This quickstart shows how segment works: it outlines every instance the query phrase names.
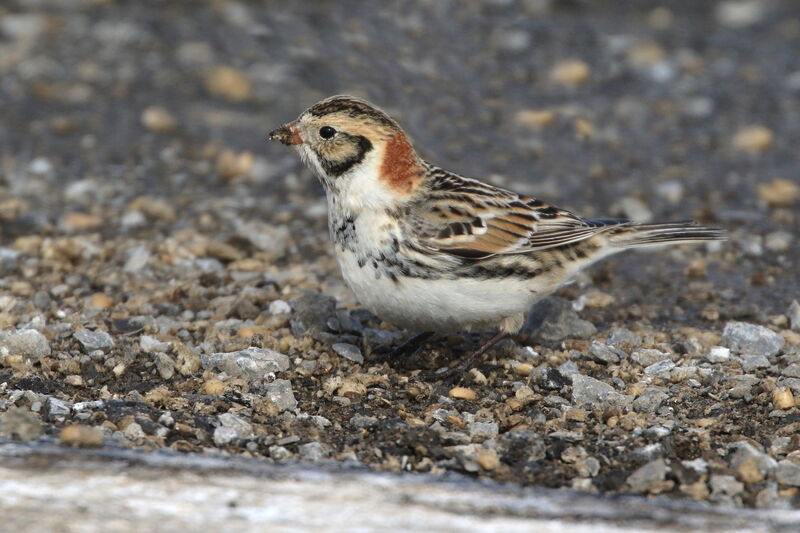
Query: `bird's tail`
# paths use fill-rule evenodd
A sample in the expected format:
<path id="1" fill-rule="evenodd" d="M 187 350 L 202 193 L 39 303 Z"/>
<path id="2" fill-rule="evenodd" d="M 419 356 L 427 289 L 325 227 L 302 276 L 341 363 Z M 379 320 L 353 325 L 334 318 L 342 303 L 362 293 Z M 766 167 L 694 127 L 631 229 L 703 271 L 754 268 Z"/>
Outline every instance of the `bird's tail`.
<path id="1" fill-rule="evenodd" d="M 620 248 L 654 246 L 696 242 L 725 240 L 726 236 L 723 230 L 716 228 L 702 226 L 692 220 L 680 222 L 645 224 L 622 224 L 610 231 L 608 235 L 611 246 Z"/>

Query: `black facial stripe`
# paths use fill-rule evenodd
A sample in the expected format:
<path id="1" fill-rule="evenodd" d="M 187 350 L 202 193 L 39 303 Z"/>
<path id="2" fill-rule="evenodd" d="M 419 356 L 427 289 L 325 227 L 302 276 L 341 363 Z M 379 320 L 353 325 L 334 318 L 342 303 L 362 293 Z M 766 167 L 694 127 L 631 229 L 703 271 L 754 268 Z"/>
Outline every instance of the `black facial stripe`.
<path id="1" fill-rule="evenodd" d="M 352 136 L 340 131 L 340 134 L 343 138 L 343 142 L 347 142 L 355 144 L 356 148 L 356 152 L 352 155 L 344 159 L 339 161 L 327 159 L 323 155 L 319 155 L 319 161 L 324 171 L 331 176 L 338 177 L 345 173 L 355 165 L 361 162 L 365 156 L 372 148 L 372 144 L 369 140 L 362 136 Z"/>

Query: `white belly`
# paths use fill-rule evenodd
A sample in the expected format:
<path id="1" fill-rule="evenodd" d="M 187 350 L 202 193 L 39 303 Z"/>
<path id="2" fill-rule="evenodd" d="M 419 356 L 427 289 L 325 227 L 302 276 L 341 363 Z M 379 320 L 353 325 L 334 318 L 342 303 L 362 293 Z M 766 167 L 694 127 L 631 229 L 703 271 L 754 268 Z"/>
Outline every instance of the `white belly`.
<path id="1" fill-rule="evenodd" d="M 384 274 L 376 278 L 376 269 L 370 264 L 359 267 L 354 253 L 337 251 L 337 256 L 344 278 L 362 305 L 382 319 L 400 327 L 420 331 L 432 331 L 443 332 L 468 330 L 472 328 L 496 328 L 502 319 L 525 312 L 543 296 L 532 291 L 530 282 L 514 279 L 472 281 L 463 279 L 457 280 L 433 280 L 417 278 L 402 278 L 396 283 Z"/>

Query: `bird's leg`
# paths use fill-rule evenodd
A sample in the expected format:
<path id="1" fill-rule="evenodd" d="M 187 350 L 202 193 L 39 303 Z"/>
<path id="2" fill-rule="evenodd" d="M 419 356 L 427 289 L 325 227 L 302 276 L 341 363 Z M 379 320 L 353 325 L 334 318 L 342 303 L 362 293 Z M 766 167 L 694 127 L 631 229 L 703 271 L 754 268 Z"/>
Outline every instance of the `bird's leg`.
<path id="1" fill-rule="evenodd" d="M 460 380 L 464 373 L 471 369 L 476 364 L 480 357 L 486 353 L 490 348 L 510 335 L 507 331 L 500 331 L 488 341 L 481 346 L 480 348 L 461 360 L 457 365 L 441 373 L 434 373 L 433 377 L 437 379 L 441 379 L 446 381 L 455 383 L 456 381 Z"/>
<path id="2" fill-rule="evenodd" d="M 434 334 L 434 332 L 422 332 L 410 338 L 397 347 L 392 349 L 378 357 L 378 361 L 392 361 L 407 358 L 416 353 Z"/>
<path id="3" fill-rule="evenodd" d="M 480 357 L 484 355 L 489 349 L 499 342 L 521 329 L 524 319 L 524 314 L 518 314 L 503 319 L 500 323 L 499 328 L 499 332 L 477 350 L 465 358 L 454 367 L 441 373 L 434 373 L 433 377 L 437 379 L 442 379 L 446 382 L 450 383 L 454 383 L 460 380 L 464 374 L 476 364 Z"/>

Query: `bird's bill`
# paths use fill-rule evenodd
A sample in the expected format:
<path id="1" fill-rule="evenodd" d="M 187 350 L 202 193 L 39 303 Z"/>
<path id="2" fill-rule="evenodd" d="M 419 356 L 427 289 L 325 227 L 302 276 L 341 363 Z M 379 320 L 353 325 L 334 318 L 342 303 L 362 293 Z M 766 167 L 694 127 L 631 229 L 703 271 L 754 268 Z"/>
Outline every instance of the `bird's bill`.
<path id="1" fill-rule="evenodd" d="M 278 141 L 286 145 L 297 145 L 302 143 L 297 126 L 297 121 L 292 121 L 292 122 L 285 124 L 269 133 L 269 140 L 274 141 Z"/>

